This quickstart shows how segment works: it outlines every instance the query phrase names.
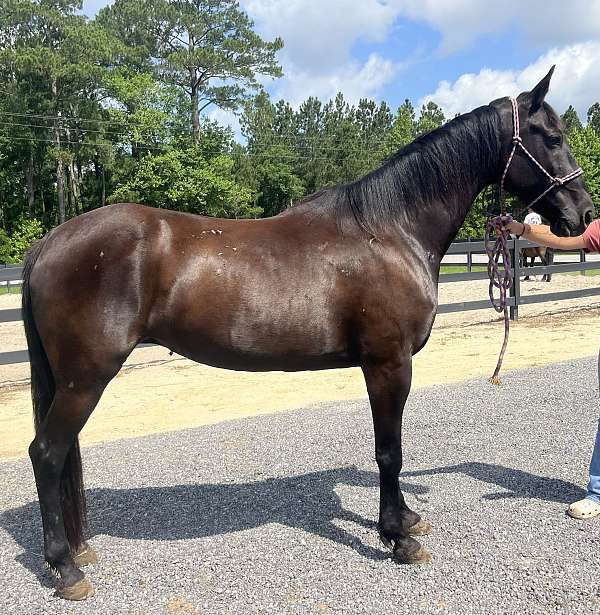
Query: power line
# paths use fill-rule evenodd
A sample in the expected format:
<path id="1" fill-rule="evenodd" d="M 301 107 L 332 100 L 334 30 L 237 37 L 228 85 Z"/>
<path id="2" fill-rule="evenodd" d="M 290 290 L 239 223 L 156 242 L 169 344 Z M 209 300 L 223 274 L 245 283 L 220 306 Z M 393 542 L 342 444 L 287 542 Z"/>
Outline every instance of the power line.
<path id="1" fill-rule="evenodd" d="M 0 136 L 0 140 L 15 141 L 24 141 L 38 143 L 49 143 L 55 145 L 57 145 L 54 139 L 45 139 L 25 137 L 19 137 L 11 135 L 9 136 Z M 154 150 L 163 152 L 167 149 L 164 147 L 151 146 L 139 144 L 135 144 L 135 148 L 138 149 Z M 88 145 L 95 147 L 104 147 L 115 148 L 115 143 L 105 143 L 95 142 L 87 144 Z M 76 141 L 60 140 L 60 146 L 67 145 L 76 145 L 81 146 L 86 144 L 81 142 Z"/>
<path id="2" fill-rule="evenodd" d="M 11 127 L 16 126 L 28 128 L 38 128 L 51 131 L 55 130 L 59 130 L 66 133 L 70 131 L 77 132 L 82 132 L 88 134 L 112 135 L 119 136 L 130 136 L 134 133 L 128 128 L 129 132 L 122 132 L 98 130 L 76 127 L 78 128 L 70 128 L 59 126 L 48 126 L 37 124 L 10 122 L 4 122 L 0 121 L 0 126 L 7 126 Z M 140 134 L 141 137 L 151 138 L 155 136 L 148 133 Z"/>
<path id="3" fill-rule="evenodd" d="M 48 115 L 8 112 L 0 111 L 0 115 L 4 115 L 28 118 L 33 118 L 71 122 L 77 121 L 88 123 L 111 124 L 121 126 L 126 126 L 121 122 L 114 120 L 89 119 L 76 116 L 52 116 Z M 336 137 L 336 134 L 326 134 L 318 133 L 314 134 L 292 133 L 271 133 L 267 139 L 294 140 L 302 139 L 309 140 L 317 140 L 329 137 Z M 370 143 L 384 144 L 388 141 L 380 138 L 372 139 L 362 137 L 362 140 L 366 140 Z M 176 127 L 179 125 L 168 121 L 163 124 L 168 127 Z M 93 129 L 79 128 L 83 130 L 91 131 Z M 125 116 L 131 118 L 131 113 Z"/>
<path id="4" fill-rule="evenodd" d="M 264 158 L 276 160 L 295 160 L 335 162 L 333 156 L 311 156 L 296 154 L 284 155 L 286 154 L 274 154 L 266 152 L 245 152 L 244 156 L 255 158 Z M 56 145 L 55 141 L 51 139 L 44 139 L 24 137 L 11 136 L 1 137 L 9 141 L 22 141 L 40 143 L 47 143 Z M 167 146 L 161 147 L 135 144 L 136 149 L 152 151 L 157 151 L 163 153 L 167 151 Z M 380 153 L 376 150 L 358 150 L 356 151 L 363 154 L 371 159 L 374 155 Z M 114 148 L 116 144 L 108 143 L 96 143 L 87 144 L 92 147 L 103 147 Z M 70 145 L 76 145 L 80 146 L 84 144 L 76 141 L 68 141 L 62 140 L 59 146 Z"/>
<path id="5" fill-rule="evenodd" d="M 294 150 L 289 154 L 269 154 L 265 152 L 248 151 L 244 152 L 245 156 L 257 157 L 268 156 L 274 158 L 284 158 L 293 159 L 297 158 L 314 159 L 318 159 L 318 156 L 311 156 L 307 155 L 303 156 L 294 153 L 294 151 L 303 151 L 314 152 L 318 154 L 331 154 L 324 159 L 330 160 L 336 155 L 340 153 L 347 154 L 377 154 L 382 153 L 378 150 L 374 149 L 339 146 L 326 146 L 328 145 L 314 146 L 297 144 L 289 149 Z M 114 147 L 117 143 L 100 143 L 96 142 L 88 143 L 81 141 L 61 140 L 61 144 L 66 143 L 82 146 L 87 145 L 93 146 L 98 145 L 106 147 Z M 0 122 L 0 126 L 19 126 L 29 128 L 39 128 L 51 131 L 55 128 L 38 125 L 13 123 Z M 55 143 L 55 140 L 45 140 L 33 137 L 18 137 L 11 135 L 6 135 L 4 138 L 8 140 L 23 140 Z M 123 133 L 95 131 L 86 131 L 84 128 L 81 132 L 101 135 L 110 134 L 116 135 L 120 137 L 133 137 L 132 133 L 127 134 Z M 135 146 L 139 148 L 144 147 L 151 149 L 161 149 L 161 146 L 145 146 L 137 141 L 134 141 Z M 65 128 L 57 128 L 62 131 L 67 132 Z M 141 137 L 147 137 L 150 135 L 141 135 Z M 164 144 L 163 148 L 169 146 Z"/>
<path id="6" fill-rule="evenodd" d="M 0 111 L 0 115 L 7 115 L 9 116 L 53 120 L 51 121 L 58 120 L 69 122 L 75 122 L 107 124 L 121 124 L 121 122 L 115 120 L 95 119 L 90 119 L 77 116 L 68 116 L 62 115 L 56 116 L 41 114 L 23 113 Z M 126 117 L 132 117 L 132 114 L 126 113 Z"/>

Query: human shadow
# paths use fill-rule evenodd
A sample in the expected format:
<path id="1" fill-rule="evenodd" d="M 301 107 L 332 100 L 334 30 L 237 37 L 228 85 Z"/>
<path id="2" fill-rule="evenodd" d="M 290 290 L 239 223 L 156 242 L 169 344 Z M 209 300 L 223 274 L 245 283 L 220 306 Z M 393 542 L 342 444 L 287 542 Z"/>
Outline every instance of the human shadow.
<path id="1" fill-rule="evenodd" d="M 273 478 L 243 483 L 211 483 L 139 488 L 111 489 L 100 488 L 87 490 L 90 535 L 103 534 L 115 537 L 148 540 L 185 540 L 231 533 L 275 523 L 299 529 L 352 548 L 366 558 L 381 560 L 389 556 L 384 550 L 365 545 L 359 538 L 336 523 L 340 521 L 349 521 L 369 529 L 376 529 L 376 522 L 344 507 L 335 490 L 337 486 L 377 487 L 379 483 L 377 474 L 350 466 L 284 478 Z M 32 502 L 18 508 L 7 511 L 0 515 L 0 523 L 24 550 L 16 559 L 39 578 L 43 584 L 50 585 L 50 578 L 42 572 L 41 531 L 38 502 Z M 428 494 L 429 488 L 402 481 L 401 487 L 405 492 L 420 495 Z"/>
<path id="2" fill-rule="evenodd" d="M 504 491 L 482 495 L 482 499 L 489 500 L 496 500 L 512 498 L 527 498 L 562 503 L 568 503 L 585 497 L 585 491 L 573 483 L 559 479 L 540 476 L 521 470 L 510 468 L 500 465 L 481 462 L 466 462 L 448 466 L 417 471 L 406 472 L 401 475 L 405 478 L 414 478 L 442 474 L 451 474 L 462 473 L 476 480 L 500 487 Z"/>

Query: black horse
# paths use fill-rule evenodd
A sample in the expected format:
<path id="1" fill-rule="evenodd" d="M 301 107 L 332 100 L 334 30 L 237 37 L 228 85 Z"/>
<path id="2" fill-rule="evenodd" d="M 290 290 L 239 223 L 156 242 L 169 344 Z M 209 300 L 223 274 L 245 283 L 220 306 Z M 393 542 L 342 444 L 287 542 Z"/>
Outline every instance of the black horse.
<path id="1" fill-rule="evenodd" d="M 525 280 L 530 280 L 530 276 L 527 272 L 527 267 L 534 267 L 535 259 L 538 256 L 543 266 L 549 266 L 553 264 L 554 260 L 554 251 L 552 248 L 548 248 L 544 246 L 536 246 L 538 247 L 523 248 L 521 251 L 522 267 L 525 274 Z M 542 281 L 547 282 L 551 282 L 552 277 L 552 273 L 547 273 L 542 276 Z M 528 264 L 528 258 L 532 259 Z"/>
<path id="2" fill-rule="evenodd" d="M 24 270 L 23 311 L 31 364 L 36 435 L 30 447 L 43 521 L 45 560 L 59 574 L 58 595 L 79 600 L 93 594 L 92 586 L 78 567 L 96 556 L 84 541 L 85 507 L 78 436 L 108 383 L 138 343 L 151 340 L 195 361 L 236 370 L 312 370 L 356 366 L 363 369 L 372 410 L 380 479 L 379 533 L 401 563 L 429 562 L 430 554 L 412 536 L 430 531 L 430 526 L 406 505 L 397 480 L 402 466 L 401 429 L 403 408 L 411 386 L 412 358 L 427 342 L 437 309 L 437 287 L 440 262 L 479 191 L 500 179 L 514 145 L 513 118 L 517 118 L 522 142 L 550 174 L 563 177 L 576 166 L 565 139 L 558 115 L 544 102 L 552 71 L 532 91 L 521 93 L 515 106 L 505 97 L 457 118 L 408 145 L 377 170 L 356 182 L 322 191 L 276 217 L 259 220 L 221 220 L 128 204 L 106 207 L 75 218 L 48 233 L 29 253 Z M 535 206 L 558 234 L 580 233 L 591 219 L 592 203 L 580 177 L 547 193 Z M 504 186 L 514 195 L 530 202 L 548 188 L 548 177 L 518 150 L 509 167 Z"/>

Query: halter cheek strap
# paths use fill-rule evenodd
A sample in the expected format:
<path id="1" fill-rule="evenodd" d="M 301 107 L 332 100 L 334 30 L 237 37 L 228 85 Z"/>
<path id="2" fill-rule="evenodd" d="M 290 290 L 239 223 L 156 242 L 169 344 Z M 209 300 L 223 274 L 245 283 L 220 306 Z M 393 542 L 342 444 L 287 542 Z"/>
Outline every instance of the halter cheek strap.
<path id="1" fill-rule="evenodd" d="M 513 126 L 513 137 L 512 142 L 513 146 L 502 175 L 500 186 L 500 197 L 501 203 L 503 203 L 504 187 L 506 177 L 513 158 L 518 148 L 520 148 L 550 181 L 550 185 L 537 198 L 530 202 L 527 207 L 531 207 L 545 196 L 552 190 L 565 184 L 583 174 L 583 170 L 579 167 L 563 177 L 555 177 L 550 174 L 546 170 L 528 150 L 524 145 L 520 136 L 518 105 L 516 99 L 511 97 Z"/>

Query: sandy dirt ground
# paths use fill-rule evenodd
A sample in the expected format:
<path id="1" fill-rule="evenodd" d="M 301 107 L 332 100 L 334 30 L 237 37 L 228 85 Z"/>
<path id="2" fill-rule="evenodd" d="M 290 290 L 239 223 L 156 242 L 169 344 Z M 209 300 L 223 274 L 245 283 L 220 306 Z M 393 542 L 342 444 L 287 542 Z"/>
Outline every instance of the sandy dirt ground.
<path id="1" fill-rule="evenodd" d="M 81 435 L 82 445 L 200 426 L 236 418 L 300 407 L 323 401 L 359 398 L 367 396 L 360 369 L 292 373 L 274 372 L 263 374 L 222 370 L 203 366 L 169 353 L 165 348 L 154 347 L 135 350 L 120 374 L 111 382 Z M 512 324 L 511 337 L 505 361 L 505 370 L 516 369 L 594 355 L 600 345 L 600 296 L 576 300 L 521 306 L 519 322 Z M 424 350 L 415 357 L 413 386 L 420 387 L 489 376 L 493 370 L 502 340 L 503 328 L 495 311 L 489 310 L 442 315 L 437 318 L 431 338 Z M 0 366 L 0 459 L 24 456 L 32 436 L 31 407 L 27 382 L 28 365 Z M 551 284 L 533 281 L 522 283 L 523 295 L 599 286 L 600 277 L 556 276 Z M 440 285 L 440 303 L 476 300 L 486 298 L 488 284 L 484 281 Z M 26 348 L 21 323 L 0 323 L 0 348 L 4 351 Z M 0 309 L 18 306 L 20 298 L 17 294 L 0 296 Z"/>

